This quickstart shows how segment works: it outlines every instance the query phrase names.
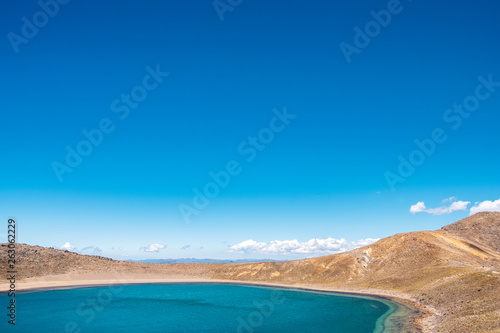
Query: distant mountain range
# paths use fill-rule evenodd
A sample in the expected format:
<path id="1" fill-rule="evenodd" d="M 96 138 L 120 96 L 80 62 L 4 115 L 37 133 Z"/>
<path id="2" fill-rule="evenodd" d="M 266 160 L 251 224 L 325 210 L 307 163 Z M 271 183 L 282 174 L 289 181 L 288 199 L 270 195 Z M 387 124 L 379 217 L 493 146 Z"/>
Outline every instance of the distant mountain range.
<path id="1" fill-rule="evenodd" d="M 279 260 L 265 259 L 238 259 L 234 260 L 216 259 L 205 258 L 201 259 L 195 258 L 180 258 L 178 259 L 155 259 L 133 260 L 127 260 L 130 261 L 144 263 L 164 264 L 173 263 L 249 263 L 270 262 L 276 262 Z M 279 261 L 285 261 L 284 259 Z"/>

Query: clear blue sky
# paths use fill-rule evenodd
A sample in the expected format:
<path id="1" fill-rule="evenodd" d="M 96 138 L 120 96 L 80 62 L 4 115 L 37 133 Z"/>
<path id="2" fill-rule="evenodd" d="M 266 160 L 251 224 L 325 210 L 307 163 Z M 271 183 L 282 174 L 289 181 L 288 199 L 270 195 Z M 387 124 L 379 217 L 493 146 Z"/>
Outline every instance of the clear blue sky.
<path id="1" fill-rule="evenodd" d="M 500 4 L 496 1 L 402 1 L 397 7 L 393 1 L 243 1 L 222 13 L 228 1 L 221 1 L 218 8 L 222 21 L 211 1 L 75 1 L 46 8 L 54 15 L 41 14 L 37 1 L 8 1 L 1 12 L 1 100 L 0 211 L 3 222 L 0 239 L 5 242 L 8 216 L 16 216 L 19 225 L 18 242 L 58 247 L 68 242 L 81 252 L 85 247 L 98 247 L 103 255 L 119 258 L 158 258 L 195 257 L 230 258 L 296 258 L 310 254 L 243 253 L 228 252 L 229 247 L 250 239 L 264 243 L 276 240 L 345 239 L 349 241 L 384 237 L 400 232 L 437 228 L 467 216 L 474 203 L 500 199 L 498 126 L 500 118 L 500 62 Z M 186 222 L 178 205 L 193 205 L 194 187 L 202 190 L 211 180 L 209 173 L 226 169 L 228 161 L 236 161 L 240 173 L 230 176 L 229 184 Z M 414 141 L 428 139 L 437 127 L 447 136 L 404 181 L 389 186 L 386 172 L 398 175 L 399 155 L 407 159 L 417 147 Z M 82 132 L 99 128 L 103 122 L 110 133 L 103 133 L 102 141 L 73 168 L 66 163 L 67 147 L 74 150 L 86 138 Z M 390 22 L 370 32 L 370 41 L 346 57 L 340 45 L 356 46 L 356 26 L 363 31 L 374 18 L 370 11 L 379 12 L 391 7 Z M 409 212 L 410 206 L 422 201 L 430 209 L 459 200 L 471 202 L 467 209 L 440 215 Z M 467 100 L 476 110 L 466 117 L 446 111 Z M 258 137 L 259 132 L 267 143 L 251 147 L 249 136 Z M 297 117 L 287 120 L 273 119 L 283 110 Z M 158 252 L 144 252 L 151 243 L 166 246 Z M 457 198 L 444 204 L 440 201 L 451 196 Z M 280 131 L 265 130 L 273 123 Z"/>

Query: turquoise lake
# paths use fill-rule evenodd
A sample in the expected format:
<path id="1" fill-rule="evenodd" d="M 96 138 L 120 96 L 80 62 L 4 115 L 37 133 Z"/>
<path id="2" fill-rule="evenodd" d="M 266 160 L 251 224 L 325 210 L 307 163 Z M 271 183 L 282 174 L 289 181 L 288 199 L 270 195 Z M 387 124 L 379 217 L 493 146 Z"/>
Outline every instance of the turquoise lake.
<path id="1" fill-rule="evenodd" d="M 353 297 L 336 294 L 266 287 L 229 284 L 210 284 L 192 283 L 190 284 L 156 284 L 122 285 L 41 291 L 20 293 L 16 294 L 16 325 L 7 324 L 7 308 L 9 299 L 5 293 L 0 295 L 2 314 L 1 332 L 172 332 L 235 332 L 239 333 L 262 332 L 334 332 L 351 333 L 381 332 L 383 328 L 383 320 L 394 308 L 389 302 L 357 297 Z"/>

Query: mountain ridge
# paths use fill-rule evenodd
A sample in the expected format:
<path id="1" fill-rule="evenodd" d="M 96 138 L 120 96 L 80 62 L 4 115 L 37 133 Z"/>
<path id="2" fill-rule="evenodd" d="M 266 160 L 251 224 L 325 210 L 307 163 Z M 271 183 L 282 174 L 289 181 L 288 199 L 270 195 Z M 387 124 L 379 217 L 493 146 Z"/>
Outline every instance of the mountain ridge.
<path id="1" fill-rule="evenodd" d="M 175 259 L 171 258 L 166 258 L 164 259 L 151 259 L 133 260 L 131 259 L 126 261 L 138 262 L 143 263 L 166 264 L 173 263 L 244 263 L 265 262 L 269 262 L 278 261 L 280 260 L 266 259 L 233 259 L 235 260 L 227 259 L 222 259 L 200 258 L 179 258 Z"/>

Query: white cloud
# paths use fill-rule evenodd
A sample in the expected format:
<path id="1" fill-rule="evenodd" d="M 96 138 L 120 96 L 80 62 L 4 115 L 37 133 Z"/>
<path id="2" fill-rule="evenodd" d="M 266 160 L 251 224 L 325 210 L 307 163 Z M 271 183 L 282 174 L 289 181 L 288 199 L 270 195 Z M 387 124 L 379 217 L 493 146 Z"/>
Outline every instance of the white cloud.
<path id="1" fill-rule="evenodd" d="M 453 212 L 463 210 L 467 210 L 467 206 L 471 203 L 468 201 L 456 201 L 451 203 L 451 204 L 447 206 L 443 206 L 435 208 L 426 208 L 425 204 L 424 202 L 420 202 L 410 207 L 410 212 L 413 214 L 424 212 L 431 214 L 436 215 L 448 214 Z M 448 201 L 456 198 L 452 197 L 444 200 Z"/>
<path id="2" fill-rule="evenodd" d="M 500 199 L 499 199 L 495 201 L 492 201 L 488 200 L 481 202 L 476 202 L 475 206 L 471 207 L 470 211 L 470 215 L 477 214 L 475 213 L 486 211 L 491 211 L 489 212 L 496 211 L 500 211 Z"/>
<path id="3" fill-rule="evenodd" d="M 351 242 L 350 242 L 352 249 L 353 249 L 366 246 L 371 244 L 379 240 L 379 238 L 375 239 L 371 238 L 365 238 L 367 239 L 362 239 Z"/>
<path id="4" fill-rule="evenodd" d="M 446 198 L 442 200 L 442 203 L 451 202 L 455 201 L 456 199 L 456 197 L 452 196 L 453 197 Z"/>
<path id="5" fill-rule="evenodd" d="M 413 214 L 415 214 L 426 210 L 426 208 L 424 202 L 419 202 L 416 204 L 411 206 L 410 208 L 410 212 Z"/>
<path id="6" fill-rule="evenodd" d="M 79 253 L 84 254 L 100 255 L 102 254 L 102 250 L 98 247 L 93 246 L 89 246 L 80 250 Z"/>
<path id="7" fill-rule="evenodd" d="M 67 242 L 59 248 L 62 250 L 64 250 L 76 252 L 77 248 L 70 244 L 70 242 Z"/>
<path id="8" fill-rule="evenodd" d="M 166 246 L 162 244 L 156 243 L 151 244 L 147 245 L 149 246 L 143 247 L 140 249 L 143 250 L 147 252 L 159 252 L 159 250 L 165 248 Z"/>
<path id="9" fill-rule="evenodd" d="M 277 254 L 281 255 L 300 254 L 320 254 L 324 255 L 329 254 L 333 254 L 347 251 L 376 242 L 378 239 L 369 238 L 350 242 L 344 239 L 326 238 L 328 239 L 312 239 L 306 242 L 300 242 L 297 240 L 286 240 L 282 241 L 278 240 L 270 241 L 269 243 L 259 242 L 252 240 L 247 240 L 238 244 L 231 246 L 228 252 L 247 253 L 255 252 L 265 254 Z"/>

